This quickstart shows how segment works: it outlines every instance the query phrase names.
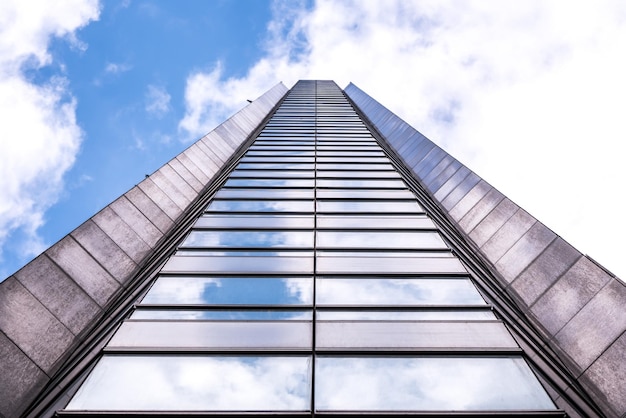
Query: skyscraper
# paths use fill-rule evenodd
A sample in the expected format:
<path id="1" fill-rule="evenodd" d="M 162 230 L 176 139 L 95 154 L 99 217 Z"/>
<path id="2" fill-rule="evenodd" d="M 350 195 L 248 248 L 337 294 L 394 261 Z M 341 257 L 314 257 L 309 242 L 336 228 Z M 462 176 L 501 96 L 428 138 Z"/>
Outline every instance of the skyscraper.
<path id="1" fill-rule="evenodd" d="M 300 81 L 290 90 L 279 84 L 157 171 L 0 285 L 1 414 L 42 416 L 125 415 L 131 413 L 269 415 L 354 415 L 369 414 L 580 416 L 621 416 L 626 412 L 625 313 L 626 292 L 622 283 L 577 251 L 479 177 L 353 85 L 342 91 L 331 81 Z"/>

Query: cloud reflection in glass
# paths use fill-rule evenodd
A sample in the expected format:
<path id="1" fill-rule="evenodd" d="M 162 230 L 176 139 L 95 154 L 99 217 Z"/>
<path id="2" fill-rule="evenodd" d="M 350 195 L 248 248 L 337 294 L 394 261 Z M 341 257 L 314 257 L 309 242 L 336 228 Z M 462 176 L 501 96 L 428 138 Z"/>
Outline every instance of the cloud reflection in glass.
<path id="1" fill-rule="evenodd" d="M 133 356 L 117 355 L 102 358 L 68 406 L 68 410 L 134 411 L 139 410 L 186 411 L 305 411 L 310 409 L 311 377 L 310 356 L 279 357 L 275 356 L 217 356 L 195 355 L 178 356 L 172 355 L 137 355 Z"/>

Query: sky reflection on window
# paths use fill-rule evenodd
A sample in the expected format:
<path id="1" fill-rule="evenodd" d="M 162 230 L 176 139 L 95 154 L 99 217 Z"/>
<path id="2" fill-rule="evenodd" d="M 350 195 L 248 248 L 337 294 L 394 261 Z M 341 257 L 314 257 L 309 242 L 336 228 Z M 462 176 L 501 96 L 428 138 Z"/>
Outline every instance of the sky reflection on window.
<path id="1" fill-rule="evenodd" d="M 469 279 L 444 278 L 442 279 L 412 278 L 373 278 L 353 279 L 333 278 L 318 278 L 316 286 L 316 300 L 318 304 L 325 305 L 449 305 L 481 305 L 486 304 Z"/>
<path id="2" fill-rule="evenodd" d="M 318 356 L 316 361 L 315 410 L 397 411 L 406 410 L 450 410 L 468 411 L 475 410 L 531 410 L 554 409 L 554 406 L 522 358 L 471 357 L 429 357 L 419 358 L 361 357 L 355 358 Z"/>
<path id="3" fill-rule="evenodd" d="M 237 305 L 246 304 L 255 305 L 311 305 L 313 296 L 313 284 L 311 278 L 267 278 L 245 277 L 205 277 L 163 276 L 158 278 L 154 285 L 142 300 L 142 304 L 194 304 Z"/>
<path id="4" fill-rule="evenodd" d="M 153 356 L 138 355 L 134 356 L 104 356 L 67 407 L 68 410 L 93 410 L 116 411 L 130 410 L 193 411 L 303 411 L 310 409 L 311 375 L 310 358 L 306 356 L 277 357 L 271 356 L 205 356 L 191 355 L 183 356 L 165 355 Z"/>
<path id="5" fill-rule="evenodd" d="M 181 247 L 195 247 L 220 248 L 224 247 L 237 248 L 313 248 L 313 231 L 200 231 L 196 230 L 191 232 Z"/>

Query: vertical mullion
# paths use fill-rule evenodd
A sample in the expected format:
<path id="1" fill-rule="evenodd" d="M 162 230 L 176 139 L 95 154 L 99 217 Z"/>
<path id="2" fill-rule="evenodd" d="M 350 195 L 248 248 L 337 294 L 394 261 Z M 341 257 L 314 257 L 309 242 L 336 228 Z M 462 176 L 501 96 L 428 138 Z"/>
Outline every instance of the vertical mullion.
<path id="1" fill-rule="evenodd" d="M 316 363 L 316 299 L 317 257 L 317 155 L 318 151 L 317 130 L 317 86 L 318 82 L 315 80 L 314 89 L 313 105 L 314 113 L 314 132 L 313 137 L 315 153 L 314 162 L 314 193 L 313 197 L 314 201 L 314 212 L 313 216 L 314 220 L 313 247 L 313 297 L 312 328 L 312 353 L 311 374 L 312 378 L 311 385 L 311 412 L 314 417 L 315 413 L 315 387 L 316 377 L 315 373 Z"/>

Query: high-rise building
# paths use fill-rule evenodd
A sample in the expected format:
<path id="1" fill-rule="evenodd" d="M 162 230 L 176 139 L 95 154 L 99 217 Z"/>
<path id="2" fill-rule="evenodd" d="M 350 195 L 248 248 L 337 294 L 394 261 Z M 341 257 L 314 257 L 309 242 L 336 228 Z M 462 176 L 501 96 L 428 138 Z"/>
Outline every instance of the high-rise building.
<path id="1" fill-rule="evenodd" d="M 440 148 L 352 84 L 342 91 L 332 81 L 300 81 L 291 89 L 277 85 L 94 216 L 0 285 L 0 414 L 5 417 L 22 416 L 230 415 L 349 416 L 372 414 L 436 416 L 623 416 L 626 412 L 626 291 L 622 282 L 575 249 Z"/>

